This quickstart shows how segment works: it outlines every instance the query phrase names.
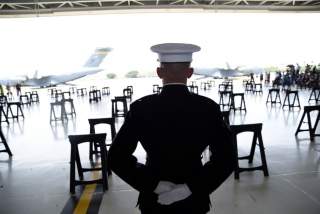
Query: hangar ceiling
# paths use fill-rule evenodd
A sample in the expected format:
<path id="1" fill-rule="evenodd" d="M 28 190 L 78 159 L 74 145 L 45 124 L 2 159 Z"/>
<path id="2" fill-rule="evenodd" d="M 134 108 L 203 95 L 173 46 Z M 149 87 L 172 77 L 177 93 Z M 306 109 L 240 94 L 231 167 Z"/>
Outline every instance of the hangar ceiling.
<path id="1" fill-rule="evenodd" d="M 238 10 L 273 11 L 320 11 L 320 0 L 68 0 L 70 1 L 62 0 L 0 0 L 0 15 L 19 15 L 36 14 L 53 14 L 61 12 L 79 12 L 94 11 L 127 10 L 134 9 L 132 10 L 147 9 L 191 9 L 214 10 Z"/>

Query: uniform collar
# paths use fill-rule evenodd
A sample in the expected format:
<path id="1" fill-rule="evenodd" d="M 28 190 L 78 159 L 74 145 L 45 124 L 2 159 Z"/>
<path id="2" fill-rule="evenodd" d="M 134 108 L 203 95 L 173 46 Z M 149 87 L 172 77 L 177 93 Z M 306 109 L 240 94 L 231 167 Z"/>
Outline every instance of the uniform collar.
<path id="1" fill-rule="evenodd" d="M 178 85 L 187 86 L 185 85 L 187 84 L 181 83 L 167 83 L 162 86 Z"/>
<path id="2" fill-rule="evenodd" d="M 187 86 L 185 84 L 179 83 L 172 83 L 168 84 L 165 84 L 162 89 L 161 92 L 161 94 L 168 95 L 166 94 L 179 95 L 184 94 L 188 94 L 190 93 Z"/>

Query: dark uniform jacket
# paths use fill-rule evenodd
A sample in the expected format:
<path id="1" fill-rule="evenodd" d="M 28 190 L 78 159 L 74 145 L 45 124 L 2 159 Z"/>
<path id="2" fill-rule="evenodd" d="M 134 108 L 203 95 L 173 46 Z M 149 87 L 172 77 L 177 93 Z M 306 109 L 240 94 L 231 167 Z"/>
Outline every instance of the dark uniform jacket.
<path id="1" fill-rule="evenodd" d="M 156 209 L 163 207 L 170 208 L 192 210 L 196 213 L 204 213 L 210 209 L 209 194 L 219 187 L 233 171 L 234 158 L 230 131 L 224 123 L 218 104 L 208 98 L 190 93 L 185 85 L 165 85 L 160 93 L 143 97 L 132 104 L 123 125 L 116 136 L 109 151 L 109 163 L 113 171 L 127 183 L 140 192 L 138 203 L 141 210 Z M 153 192 L 160 180 L 176 183 L 186 183 L 192 192 L 191 196 L 186 199 L 167 206 L 157 204 L 157 195 Z M 132 155 L 136 148 L 139 141 L 147 154 L 146 164 L 139 163 L 136 157 Z M 209 146 L 212 153 L 211 160 L 204 164 L 201 160 L 202 153 Z"/>

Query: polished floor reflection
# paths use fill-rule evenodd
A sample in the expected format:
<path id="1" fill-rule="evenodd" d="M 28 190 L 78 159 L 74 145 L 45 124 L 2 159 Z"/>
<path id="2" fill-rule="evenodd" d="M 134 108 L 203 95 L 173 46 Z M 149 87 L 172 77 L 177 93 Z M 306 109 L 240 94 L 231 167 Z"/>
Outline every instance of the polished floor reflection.
<path id="1" fill-rule="evenodd" d="M 103 96 L 101 101 L 89 103 L 89 97 L 72 95 L 77 115 L 63 122 L 59 121 L 50 123 L 50 103 L 52 99 L 48 93 L 47 89 L 38 89 L 40 96 L 40 103 L 23 107 L 25 119 L 14 120 L 10 119 L 10 124 L 2 123 L 2 129 L 13 154 L 12 158 L 8 158 L 8 154 L 0 153 L 0 214 L 15 214 L 72 213 L 74 209 L 76 213 L 102 213 L 123 214 L 140 213 L 135 207 L 138 193 L 126 184 L 114 174 L 109 177 L 109 190 L 102 194 L 100 186 L 90 195 L 86 198 L 84 188 L 77 187 L 75 196 L 69 195 L 69 170 L 70 146 L 67 136 L 71 134 L 84 134 L 89 133 L 89 127 L 88 118 L 111 117 L 111 99 L 115 96 L 122 95 L 122 90 L 129 85 L 133 86 L 133 100 L 152 92 L 152 84 L 160 84 L 159 79 L 153 78 L 144 79 L 115 80 L 97 85 L 98 89 L 109 85 L 112 94 Z M 265 86 L 263 95 L 249 93 L 245 93 L 247 112 L 231 112 L 230 119 L 231 124 L 258 123 L 263 123 L 262 133 L 270 176 L 265 178 L 261 171 L 240 173 L 240 181 L 235 181 L 232 175 L 212 196 L 213 208 L 210 213 L 221 214 L 237 213 L 242 214 L 270 213 L 275 214 L 298 214 L 302 213 L 315 214 L 320 213 L 320 138 L 316 137 L 312 143 L 307 132 L 298 133 L 298 138 L 294 135 L 303 111 L 303 106 L 315 103 L 307 103 L 311 90 L 299 90 L 301 109 L 296 108 L 292 110 L 284 109 L 279 105 L 266 105 L 267 89 Z M 248 134 L 241 134 L 238 145 L 240 154 L 245 154 L 249 152 L 252 136 Z M 219 102 L 218 85 L 220 81 L 216 79 L 215 86 L 209 90 L 199 90 L 199 94 L 209 97 Z M 88 145 L 80 146 L 81 157 L 89 163 L 88 152 Z M 241 80 L 234 82 L 234 92 L 243 92 L 244 88 Z M 135 154 L 143 163 L 146 154 L 139 146 Z M 120 128 L 124 118 L 117 118 L 116 123 L 116 130 Z M 79 200 L 89 200 L 88 206 L 79 207 Z M 259 164 L 259 156 L 257 151 L 253 164 Z M 99 127 L 97 132 L 105 132 L 103 127 Z M 246 161 L 241 161 L 240 165 L 244 166 L 248 165 Z M 281 99 L 284 100 L 284 92 L 281 92 Z M 201 82 L 206 80 L 197 80 L 199 87 Z M 106 135 L 110 141 L 110 132 Z M 209 156 L 205 152 L 204 159 Z M 316 118 L 313 112 L 311 118 Z M 68 86 L 61 89 L 68 90 Z"/>

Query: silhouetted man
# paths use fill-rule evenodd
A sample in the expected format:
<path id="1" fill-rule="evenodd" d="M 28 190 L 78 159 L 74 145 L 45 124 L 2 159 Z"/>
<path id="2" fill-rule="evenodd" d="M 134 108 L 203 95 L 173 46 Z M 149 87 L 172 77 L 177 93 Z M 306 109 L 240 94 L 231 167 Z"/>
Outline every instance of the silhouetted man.
<path id="1" fill-rule="evenodd" d="M 200 50 L 200 47 L 191 44 L 167 43 L 153 46 L 151 50 L 159 54 L 160 67 L 156 70 L 163 83 L 163 88 L 160 93 L 143 97 L 132 104 L 123 125 L 116 136 L 109 151 L 109 159 L 112 170 L 121 178 L 134 188 L 140 192 L 138 203 L 142 214 L 203 214 L 208 212 L 210 208 L 210 200 L 209 195 L 221 185 L 233 171 L 234 161 L 234 153 L 230 132 L 224 122 L 218 105 L 211 99 L 188 92 L 187 79 L 191 77 L 193 70 L 190 66 L 192 59 L 192 53 Z M 147 154 L 146 164 L 139 163 L 133 154 L 139 141 Z M 201 155 L 209 145 L 212 154 L 210 160 L 203 166 Z"/>

